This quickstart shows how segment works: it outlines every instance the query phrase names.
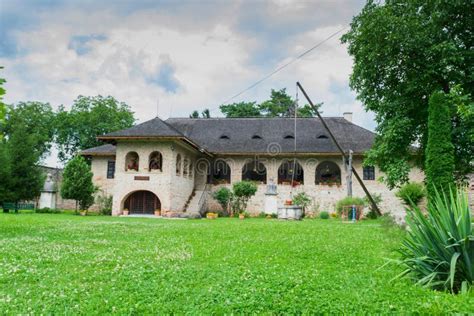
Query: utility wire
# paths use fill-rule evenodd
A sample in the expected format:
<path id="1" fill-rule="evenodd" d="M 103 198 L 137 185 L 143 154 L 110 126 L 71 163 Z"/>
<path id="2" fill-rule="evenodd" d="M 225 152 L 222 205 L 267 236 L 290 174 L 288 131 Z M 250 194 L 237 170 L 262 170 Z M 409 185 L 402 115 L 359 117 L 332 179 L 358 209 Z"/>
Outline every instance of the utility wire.
<path id="1" fill-rule="evenodd" d="M 255 87 L 261 83 L 274 75 L 280 71 L 294 63 L 320 46 L 328 41 L 335 36 L 343 31 L 349 27 L 347 25 L 339 30 L 333 33 L 329 36 L 316 44 L 291 60 L 273 71 L 243 90 L 221 103 L 221 104 L 225 104 Z"/>

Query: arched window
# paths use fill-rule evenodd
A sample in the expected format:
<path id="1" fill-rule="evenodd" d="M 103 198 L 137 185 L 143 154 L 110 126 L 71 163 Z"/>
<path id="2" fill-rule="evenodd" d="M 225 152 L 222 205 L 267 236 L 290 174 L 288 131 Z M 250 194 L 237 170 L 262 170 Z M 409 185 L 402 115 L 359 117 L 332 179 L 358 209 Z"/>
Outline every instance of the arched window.
<path id="1" fill-rule="evenodd" d="M 262 137 L 258 135 L 254 135 L 253 134 L 252 139 L 262 139 Z"/>
<path id="2" fill-rule="evenodd" d="M 218 159 L 214 161 L 210 167 L 208 177 L 208 183 L 217 184 L 230 184 L 231 182 L 231 170 L 228 164 L 222 159 Z"/>
<path id="3" fill-rule="evenodd" d="M 284 160 L 281 164 L 278 170 L 278 184 L 290 185 L 296 186 L 304 183 L 304 172 L 302 167 L 299 163 L 292 160 Z"/>
<path id="4" fill-rule="evenodd" d="M 336 163 L 329 161 L 324 161 L 319 164 L 316 169 L 316 179 L 315 183 L 318 184 L 326 184 L 330 185 L 337 184 L 341 184 L 341 172 L 339 167 Z"/>
<path id="5" fill-rule="evenodd" d="M 188 158 L 185 157 L 183 160 L 183 176 L 186 177 L 188 176 L 189 168 L 189 162 Z"/>
<path id="6" fill-rule="evenodd" d="M 231 139 L 226 135 L 222 135 L 221 134 L 220 139 L 225 139 L 226 140 Z"/>
<path id="7" fill-rule="evenodd" d="M 177 154 L 176 163 L 176 175 L 180 176 L 181 175 L 182 163 L 181 155 L 179 154 Z"/>
<path id="8" fill-rule="evenodd" d="M 328 137 L 326 135 L 322 134 L 317 137 L 319 139 L 328 139 Z"/>
<path id="9" fill-rule="evenodd" d="M 132 171 L 130 170 L 138 171 L 139 169 L 139 157 L 137 153 L 135 152 L 130 152 L 128 153 L 127 153 L 125 161 L 125 171 Z"/>
<path id="10" fill-rule="evenodd" d="M 242 171 L 242 180 L 253 181 L 259 182 L 265 184 L 266 184 L 267 173 L 266 168 L 262 163 L 256 160 L 248 162 L 243 166 Z"/>
<path id="11" fill-rule="evenodd" d="M 285 136 L 284 135 L 284 139 L 294 139 L 294 136 L 290 134 L 289 134 Z"/>
<path id="12" fill-rule="evenodd" d="M 162 156 L 160 152 L 156 151 L 154 152 L 152 152 L 149 157 L 149 170 L 162 170 Z"/>

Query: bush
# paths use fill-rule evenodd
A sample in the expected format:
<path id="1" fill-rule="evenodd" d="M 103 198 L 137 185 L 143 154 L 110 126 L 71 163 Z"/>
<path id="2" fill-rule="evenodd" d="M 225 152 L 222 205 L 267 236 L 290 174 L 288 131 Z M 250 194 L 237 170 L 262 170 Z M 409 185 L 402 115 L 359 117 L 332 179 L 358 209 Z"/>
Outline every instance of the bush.
<path id="1" fill-rule="evenodd" d="M 36 213 L 45 213 L 54 214 L 59 213 L 62 211 L 58 209 L 53 209 L 46 207 L 44 208 L 40 208 L 35 210 Z"/>
<path id="2" fill-rule="evenodd" d="M 321 213 L 320 211 L 319 217 L 322 219 L 329 219 L 329 217 L 330 217 L 328 212 L 326 211 L 322 211 Z"/>
<path id="3" fill-rule="evenodd" d="M 99 212 L 102 215 L 111 215 L 112 213 L 112 196 L 110 195 L 102 194 L 98 196 L 97 195 L 96 202 L 98 204 Z"/>
<path id="4" fill-rule="evenodd" d="M 472 285 L 474 278 L 474 272 L 472 258 L 474 258 L 474 236 L 472 231 L 471 214 L 469 207 L 467 193 L 459 188 L 457 191 L 451 192 L 447 195 L 438 193 L 435 189 L 435 195 L 430 200 L 428 206 L 428 213 L 426 217 L 418 207 L 414 206 L 407 216 L 407 223 L 409 229 L 400 249 L 402 257 L 401 263 L 407 267 L 404 274 L 409 274 L 419 283 L 425 286 L 440 290 L 449 290 L 455 293 L 459 291 L 466 292 Z"/>
<path id="5" fill-rule="evenodd" d="M 241 181 L 234 184 L 233 188 L 232 209 L 234 213 L 239 213 L 244 212 L 247 206 L 249 200 L 257 191 L 257 186 L 254 182 L 248 181 Z"/>
<path id="6" fill-rule="evenodd" d="M 213 193 L 213 198 L 219 203 L 222 208 L 223 211 L 227 212 L 228 210 L 229 203 L 231 202 L 232 198 L 232 192 L 229 188 L 223 187 L 222 187 Z"/>
<path id="7" fill-rule="evenodd" d="M 264 212 L 260 212 L 257 217 L 260 218 L 266 218 L 267 216 L 268 215 Z"/>
<path id="8" fill-rule="evenodd" d="M 337 214 L 340 215 L 343 209 L 343 207 L 348 206 L 356 205 L 357 206 L 364 206 L 365 204 L 365 202 L 363 198 L 357 197 L 345 197 L 337 202 L 336 207 Z"/>
<path id="9" fill-rule="evenodd" d="M 400 188 L 396 194 L 396 196 L 400 198 L 407 205 L 411 205 L 412 203 L 416 205 L 418 205 L 423 198 L 426 194 L 424 186 L 422 183 L 412 182 L 411 183 L 407 183 Z"/>
<path id="10" fill-rule="evenodd" d="M 366 217 L 370 219 L 374 219 L 378 218 L 378 216 L 377 212 L 373 209 L 372 205 L 367 197 L 364 197 L 364 202 L 368 205 L 370 210 L 369 211 L 366 215 Z M 374 194 L 373 192 L 372 197 L 375 203 L 376 203 L 378 207 L 382 201 L 382 197 L 381 194 L 375 193 Z"/>

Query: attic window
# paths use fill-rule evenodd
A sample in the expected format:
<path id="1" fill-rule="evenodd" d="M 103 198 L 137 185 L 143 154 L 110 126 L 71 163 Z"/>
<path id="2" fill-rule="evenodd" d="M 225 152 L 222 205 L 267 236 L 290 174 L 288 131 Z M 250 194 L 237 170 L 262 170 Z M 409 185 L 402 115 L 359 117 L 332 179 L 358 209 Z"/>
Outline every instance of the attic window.
<path id="1" fill-rule="evenodd" d="M 222 135 L 221 137 L 220 135 L 220 139 L 231 139 L 226 135 Z"/>
<path id="2" fill-rule="evenodd" d="M 319 139 L 328 139 L 328 137 L 326 135 L 322 134 L 317 137 Z"/>
<path id="3" fill-rule="evenodd" d="M 284 139 L 294 139 L 294 136 L 292 135 L 288 135 L 284 136 Z"/>
<path id="4" fill-rule="evenodd" d="M 262 137 L 258 135 L 254 135 L 253 134 L 252 139 L 262 139 Z"/>

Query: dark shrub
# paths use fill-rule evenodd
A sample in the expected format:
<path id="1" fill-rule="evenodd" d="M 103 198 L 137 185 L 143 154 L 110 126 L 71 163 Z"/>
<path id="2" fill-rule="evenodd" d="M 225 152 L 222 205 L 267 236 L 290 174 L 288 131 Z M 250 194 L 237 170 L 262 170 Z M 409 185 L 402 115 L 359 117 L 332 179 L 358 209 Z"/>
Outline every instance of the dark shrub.
<path id="1" fill-rule="evenodd" d="M 321 213 L 320 211 L 319 217 L 322 219 L 329 219 L 330 216 L 328 212 L 326 211 L 322 211 Z"/>
<path id="2" fill-rule="evenodd" d="M 373 209 L 372 205 L 367 197 L 364 197 L 364 201 L 366 205 L 368 205 L 370 210 L 369 211 L 366 215 L 366 217 L 370 219 L 374 219 L 378 218 L 378 216 L 377 212 Z M 380 203 L 382 202 L 382 198 L 381 194 L 375 193 L 371 194 L 371 195 L 375 203 L 380 207 Z"/>
<path id="3" fill-rule="evenodd" d="M 38 213 L 51 213 L 49 214 L 59 213 L 62 211 L 58 209 L 53 209 L 45 207 L 46 208 L 36 209 L 35 212 Z"/>

